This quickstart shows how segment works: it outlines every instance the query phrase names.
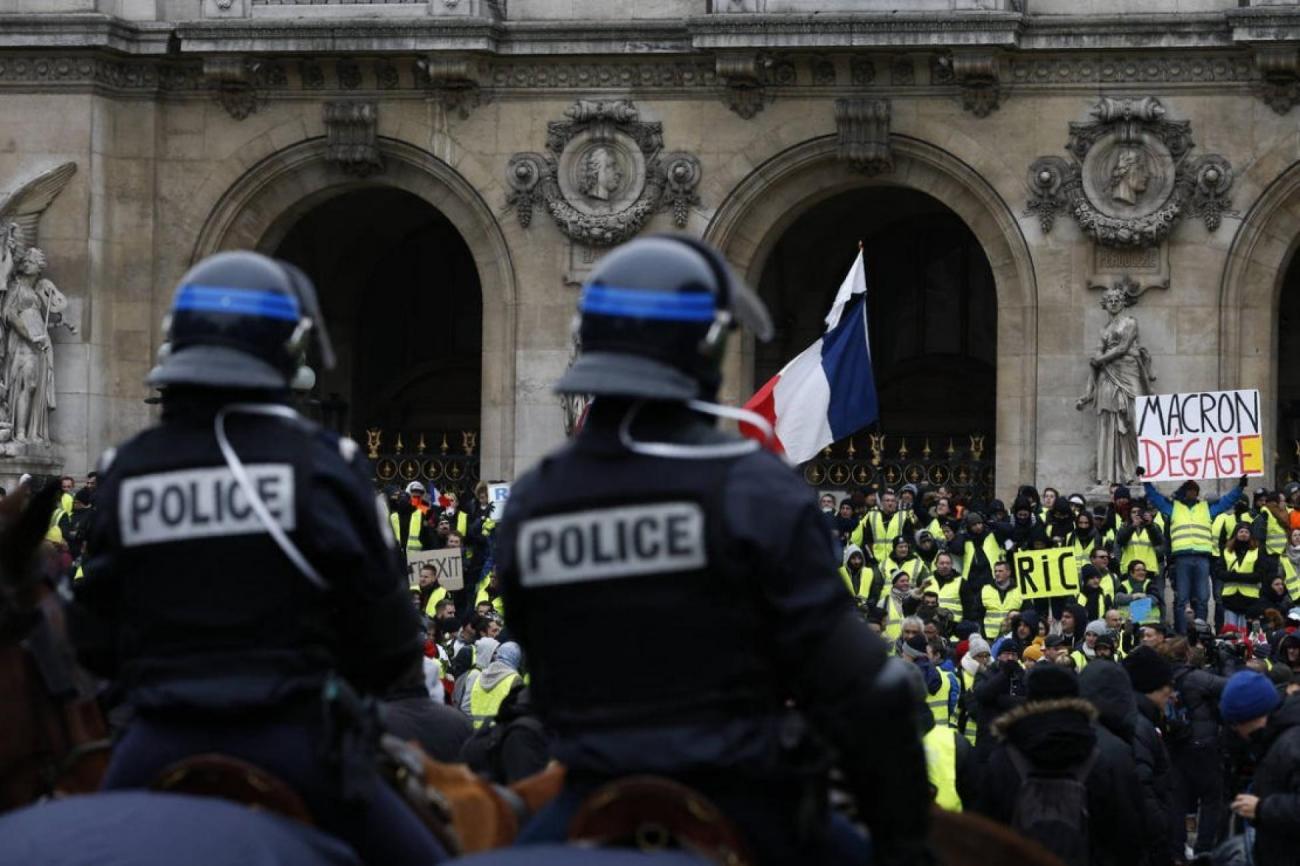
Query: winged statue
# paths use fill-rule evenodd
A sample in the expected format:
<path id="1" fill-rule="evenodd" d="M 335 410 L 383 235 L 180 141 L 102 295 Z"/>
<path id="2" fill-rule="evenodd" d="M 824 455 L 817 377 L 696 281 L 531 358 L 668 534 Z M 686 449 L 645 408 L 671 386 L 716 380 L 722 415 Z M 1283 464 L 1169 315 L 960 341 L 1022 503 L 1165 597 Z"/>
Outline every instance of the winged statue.
<path id="1" fill-rule="evenodd" d="M 20 187 L 0 203 L 0 390 L 0 443 L 5 443 L 4 454 L 14 453 L 9 443 L 45 445 L 49 443 L 49 414 L 56 406 L 53 347 L 50 334 L 51 328 L 62 326 L 75 333 L 75 327 L 62 319 L 68 301 L 53 282 L 43 276 L 48 261 L 37 244 L 40 218 L 76 172 L 76 163 L 68 162 L 47 171 Z"/>

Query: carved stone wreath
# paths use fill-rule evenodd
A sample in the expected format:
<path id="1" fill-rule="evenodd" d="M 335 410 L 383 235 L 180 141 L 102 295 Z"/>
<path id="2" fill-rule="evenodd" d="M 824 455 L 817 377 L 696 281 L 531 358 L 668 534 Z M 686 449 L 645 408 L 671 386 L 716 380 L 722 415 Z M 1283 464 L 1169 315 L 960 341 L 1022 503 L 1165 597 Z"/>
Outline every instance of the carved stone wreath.
<path id="1" fill-rule="evenodd" d="M 691 206 L 699 203 L 700 162 L 692 155 L 680 152 L 663 152 L 662 124 L 639 121 L 637 109 L 630 100 L 602 101 L 579 100 L 564 113 L 568 120 L 548 123 L 547 153 L 516 153 L 508 160 L 506 178 L 510 188 L 506 205 L 515 209 L 521 227 L 530 227 L 534 208 L 543 203 L 562 232 L 574 241 L 600 248 L 615 245 L 635 236 L 656 212 L 670 208 L 676 226 L 685 228 Z"/>
<path id="2" fill-rule="evenodd" d="M 1189 158 L 1193 145 L 1189 121 L 1167 121 L 1164 108 L 1154 96 L 1140 99 L 1102 99 L 1092 112 L 1094 121 L 1070 124 L 1070 135 L 1066 148 L 1074 160 L 1047 155 L 1032 162 L 1029 172 L 1030 195 L 1025 213 L 1038 216 L 1043 233 L 1050 233 L 1057 213 L 1067 210 L 1086 234 L 1104 246 L 1141 248 L 1160 244 L 1187 213 L 1202 219 L 1209 231 L 1218 230 L 1223 213 L 1230 213 L 1228 194 L 1234 180 L 1230 163 L 1218 154 Z"/>

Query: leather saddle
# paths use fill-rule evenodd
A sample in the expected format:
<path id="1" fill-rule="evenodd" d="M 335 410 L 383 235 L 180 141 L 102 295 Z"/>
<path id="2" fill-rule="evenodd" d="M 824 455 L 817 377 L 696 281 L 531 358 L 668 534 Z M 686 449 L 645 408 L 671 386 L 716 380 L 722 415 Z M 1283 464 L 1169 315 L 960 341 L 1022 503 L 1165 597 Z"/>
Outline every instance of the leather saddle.
<path id="1" fill-rule="evenodd" d="M 645 852 L 680 849 L 722 866 L 751 866 L 755 861 L 743 836 L 738 829 L 712 802 L 697 791 L 676 781 L 656 776 L 632 776 L 605 784 L 586 798 L 569 826 L 569 841 L 581 845 L 631 848 Z"/>
<path id="2" fill-rule="evenodd" d="M 290 785 L 275 775 L 249 762 L 220 753 L 203 753 L 180 760 L 163 769 L 153 781 L 151 789 L 164 792 L 220 798 L 280 815 L 313 826 L 314 820 L 304 800 Z"/>

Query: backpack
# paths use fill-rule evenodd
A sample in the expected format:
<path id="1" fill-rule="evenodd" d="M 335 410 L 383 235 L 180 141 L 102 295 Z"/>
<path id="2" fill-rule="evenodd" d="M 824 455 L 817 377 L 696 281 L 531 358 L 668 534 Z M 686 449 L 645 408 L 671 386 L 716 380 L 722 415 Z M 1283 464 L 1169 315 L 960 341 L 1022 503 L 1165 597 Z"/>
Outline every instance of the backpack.
<path id="1" fill-rule="evenodd" d="M 1043 773 L 1035 770 L 1021 751 L 1008 743 L 1008 755 L 1020 778 L 1020 786 L 1015 799 L 1011 826 L 1024 837 L 1034 841 L 1058 857 L 1065 866 L 1089 866 L 1091 859 L 1087 789 L 1084 783 L 1098 759 L 1099 749 L 1095 746 L 1087 758 L 1073 769 L 1063 774 Z"/>

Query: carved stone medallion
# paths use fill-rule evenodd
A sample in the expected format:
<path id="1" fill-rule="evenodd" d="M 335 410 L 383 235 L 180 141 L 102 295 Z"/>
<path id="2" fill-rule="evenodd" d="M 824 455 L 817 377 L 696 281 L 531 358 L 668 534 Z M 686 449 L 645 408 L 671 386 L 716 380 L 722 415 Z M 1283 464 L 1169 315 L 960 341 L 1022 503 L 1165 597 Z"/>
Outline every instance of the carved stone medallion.
<path id="1" fill-rule="evenodd" d="M 1028 214 L 1038 215 L 1043 232 L 1050 232 L 1058 211 L 1069 210 L 1085 233 L 1104 246 L 1147 247 L 1159 244 L 1187 212 L 1202 219 L 1210 232 L 1216 230 L 1229 205 L 1227 194 L 1232 184 L 1232 168 L 1224 158 L 1213 154 L 1191 159 L 1188 155 L 1193 146 L 1189 121 L 1167 121 L 1164 107 L 1153 96 L 1140 99 L 1103 99 L 1093 110 L 1094 121 L 1071 124 L 1067 148 L 1074 161 L 1052 156 L 1041 157 L 1030 166 Z"/>
<path id="2" fill-rule="evenodd" d="M 635 235 L 657 211 L 671 208 L 675 224 L 681 229 L 687 225 L 690 206 L 698 203 L 699 160 L 686 153 L 663 153 L 662 124 L 639 121 L 637 108 L 629 100 L 605 101 L 579 100 L 565 112 L 568 120 L 548 123 L 547 153 L 517 153 L 507 164 L 508 205 L 515 208 L 521 226 L 527 228 L 531 223 L 533 207 L 543 203 L 563 233 L 576 242 L 601 247 L 616 245 Z"/>

